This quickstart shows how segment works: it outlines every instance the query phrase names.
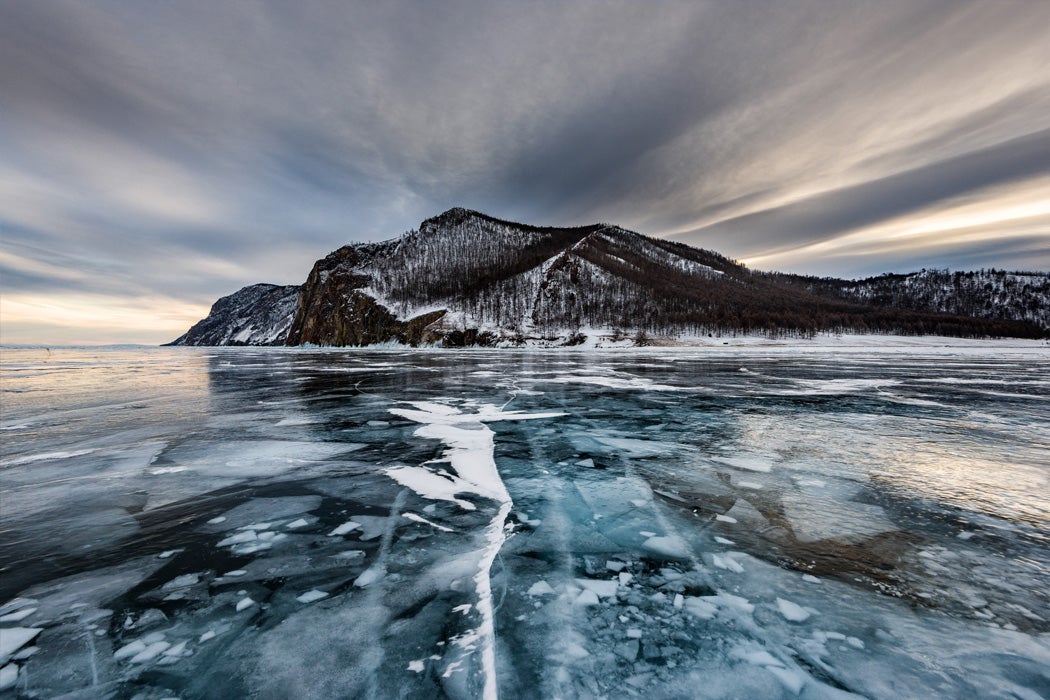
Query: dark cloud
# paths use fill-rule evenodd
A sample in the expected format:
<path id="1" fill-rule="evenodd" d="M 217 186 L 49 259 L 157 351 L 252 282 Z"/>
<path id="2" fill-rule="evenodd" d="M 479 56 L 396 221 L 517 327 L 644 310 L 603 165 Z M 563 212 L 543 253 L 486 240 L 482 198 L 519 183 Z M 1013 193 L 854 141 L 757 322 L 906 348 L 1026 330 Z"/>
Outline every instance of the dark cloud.
<path id="1" fill-rule="evenodd" d="M 355 2 L 316 0 L 295 3 L 102 0 L 91 2 L 0 2 L 0 245 L 6 298 L 85 292 L 203 304 L 246 283 L 300 281 L 315 258 L 348 241 L 390 238 L 450 206 L 461 205 L 536 224 L 612 221 L 655 235 L 677 235 L 736 257 L 756 254 L 776 266 L 791 250 L 967 198 L 987 198 L 992 209 L 1012 182 L 1029 193 L 1047 172 L 1050 119 L 1050 42 L 1044 41 L 1050 5 L 1008 0 L 952 0 L 689 2 Z M 949 257 L 963 245 L 945 233 L 941 254 L 962 262 L 1032 244 L 1030 225 L 975 257 Z M 858 247 L 870 268 L 908 269 L 907 251 Z M 812 271 L 843 272 L 849 250 L 814 255 Z M 928 239 L 914 255 L 936 258 Z"/>

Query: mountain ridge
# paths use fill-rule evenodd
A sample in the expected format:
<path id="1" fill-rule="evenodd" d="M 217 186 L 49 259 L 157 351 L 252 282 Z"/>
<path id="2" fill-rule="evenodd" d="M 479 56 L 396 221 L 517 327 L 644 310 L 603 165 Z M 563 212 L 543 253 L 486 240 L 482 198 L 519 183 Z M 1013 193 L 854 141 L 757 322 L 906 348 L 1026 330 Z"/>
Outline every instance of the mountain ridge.
<path id="1" fill-rule="evenodd" d="M 963 273 L 983 276 L 969 285 L 957 284 L 957 298 L 916 286 L 909 276 L 885 276 L 854 281 L 755 271 L 715 252 L 648 236 L 606 223 L 567 227 L 522 225 L 458 206 L 421 222 L 420 227 L 388 241 L 344 245 L 316 262 L 302 286 L 252 285 L 217 301 L 210 315 L 171 344 L 198 345 L 253 344 L 367 345 L 393 341 L 412 345 L 519 344 L 535 338 L 551 344 L 578 342 L 584 328 L 614 336 L 764 334 L 772 336 L 809 336 L 823 332 L 848 332 L 982 336 L 1046 337 L 1049 326 L 1050 275 L 1036 272 L 1031 284 L 991 283 L 986 277 L 1008 273 Z"/>

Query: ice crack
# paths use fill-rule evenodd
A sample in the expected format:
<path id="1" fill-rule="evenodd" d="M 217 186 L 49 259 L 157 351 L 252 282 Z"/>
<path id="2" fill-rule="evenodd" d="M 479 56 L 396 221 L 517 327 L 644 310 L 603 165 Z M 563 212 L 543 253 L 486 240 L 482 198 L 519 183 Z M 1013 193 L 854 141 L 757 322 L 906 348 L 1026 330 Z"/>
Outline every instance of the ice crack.
<path id="1" fill-rule="evenodd" d="M 459 496 L 471 494 L 495 501 L 499 505 L 497 510 L 484 529 L 484 544 L 480 551 L 477 570 L 473 577 L 477 599 L 475 607 L 481 622 L 477 627 L 456 642 L 466 654 L 478 653 L 483 681 L 482 697 L 491 700 L 498 698 L 495 651 L 495 608 L 492 591 L 491 568 L 505 541 L 505 523 L 514 503 L 499 473 L 494 457 L 494 432 L 486 426 L 486 422 L 561 417 L 565 413 L 524 413 L 517 411 L 507 411 L 492 405 L 481 405 L 476 413 L 465 413 L 454 407 L 426 402 L 415 402 L 414 409 L 392 408 L 391 413 L 422 424 L 414 433 L 418 437 L 440 440 L 447 447 L 439 463 L 449 463 L 456 475 L 428 465 L 415 467 L 399 466 L 385 470 L 388 476 L 425 498 L 452 501 L 465 510 L 474 510 L 477 506 Z M 463 664 L 458 661 L 446 668 L 446 674 L 460 670 Z"/>

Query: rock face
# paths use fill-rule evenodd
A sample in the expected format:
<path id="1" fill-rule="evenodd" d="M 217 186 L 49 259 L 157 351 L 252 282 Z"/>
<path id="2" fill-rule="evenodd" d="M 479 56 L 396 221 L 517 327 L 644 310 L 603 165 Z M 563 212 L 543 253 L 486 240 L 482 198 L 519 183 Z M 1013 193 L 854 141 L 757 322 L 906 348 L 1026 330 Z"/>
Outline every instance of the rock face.
<path id="1" fill-rule="evenodd" d="M 175 345 L 213 346 L 222 345 L 285 345 L 300 289 L 297 285 L 282 286 L 267 284 L 256 284 L 244 288 L 215 302 L 208 316 L 170 344 Z"/>
<path id="2" fill-rule="evenodd" d="M 369 263 L 391 252 L 391 246 L 387 244 L 344 246 L 316 263 L 301 290 L 287 341 L 289 345 L 311 344 L 345 346 L 360 346 L 392 341 L 413 345 L 439 339 L 428 335 L 426 327 L 444 315 L 444 311 L 435 311 L 402 321 L 363 290 L 372 282 L 372 277 L 363 271 Z"/>
<path id="3" fill-rule="evenodd" d="M 218 301 L 209 316 L 173 344 L 267 344 L 368 345 L 386 342 L 462 345 L 519 344 L 530 339 L 573 344 L 590 332 L 629 337 L 761 333 L 774 337 L 836 332 L 1043 337 L 1047 330 L 1028 311 L 1047 306 L 1048 275 L 1024 285 L 967 285 L 967 304 L 952 304 L 951 290 L 939 294 L 935 307 L 907 275 L 894 287 L 893 276 L 857 282 L 755 272 L 714 252 L 649 237 L 608 224 L 566 228 L 525 226 L 457 207 L 423 222 L 418 229 L 386 242 L 343 246 L 316 263 L 301 288 L 255 285 Z M 979 298 L 985 289 L 995 293 L 995 303 Z"/>

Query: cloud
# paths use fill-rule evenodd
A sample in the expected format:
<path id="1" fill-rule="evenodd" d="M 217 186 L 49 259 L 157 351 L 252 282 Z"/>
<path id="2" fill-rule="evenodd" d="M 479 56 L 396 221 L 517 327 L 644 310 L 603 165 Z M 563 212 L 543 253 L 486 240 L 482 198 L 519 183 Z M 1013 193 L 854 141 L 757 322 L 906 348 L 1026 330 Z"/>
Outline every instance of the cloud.
<path id="1" fill-rule="evenodd" d="M 719 222 L 682 236 L 689 243 L 697 240 L 712 241 L 717 245 L 731 241 L 746 251 L 770 250 L 772 241 L 779 251 L 791 250 L 832 239 L 840 234 L 922 210 L 939 203 L 960 198 L 991 186 L 1009 186 L 1039 175 L 1050 176 L 1050 130 L 1044 130 L 984 149 L 874 180 L 817 194 L 798 201 Z M 1029 193 L 1037 202 L 1042 195 L 1050 205 L 1046 190 L 1039 188 Z"/>
<path id="2" fill-rule="evenodd" d="M 98 293 L 105 298 L 173 299 L 195 307 L 253 281 L 299 283 L 315 259 L 348 241 L 390 238 L 453 205 L 470 206 L 499 216 L 548 225 L 611 221 L 654 235 L 675 236 L 731 255 L 797 265 L 825 275 L 912 268 L 920 259 L 955 264 L 1018 260 L 1014 250 L 1037 250 L 1048 229 L 1043 224 L 971 229 L 965 247 L 957 236 L 925 235 L 921 248 L 873 242 L 864 237 L 959 205 L 999 207 L 1002 187 L 1020 186 L 1032 203 L 1048 196 L 1024 185 L 1047 174 L 1050 95 L 1047 3 L 944 0 L 835 4 L 810 0 L 751 2 L 467 2 L 215 2 L 144 3 L 114 0 L 56 2 L 0 4 L 0 251 L 5 252 L 4 294 Z"/>

